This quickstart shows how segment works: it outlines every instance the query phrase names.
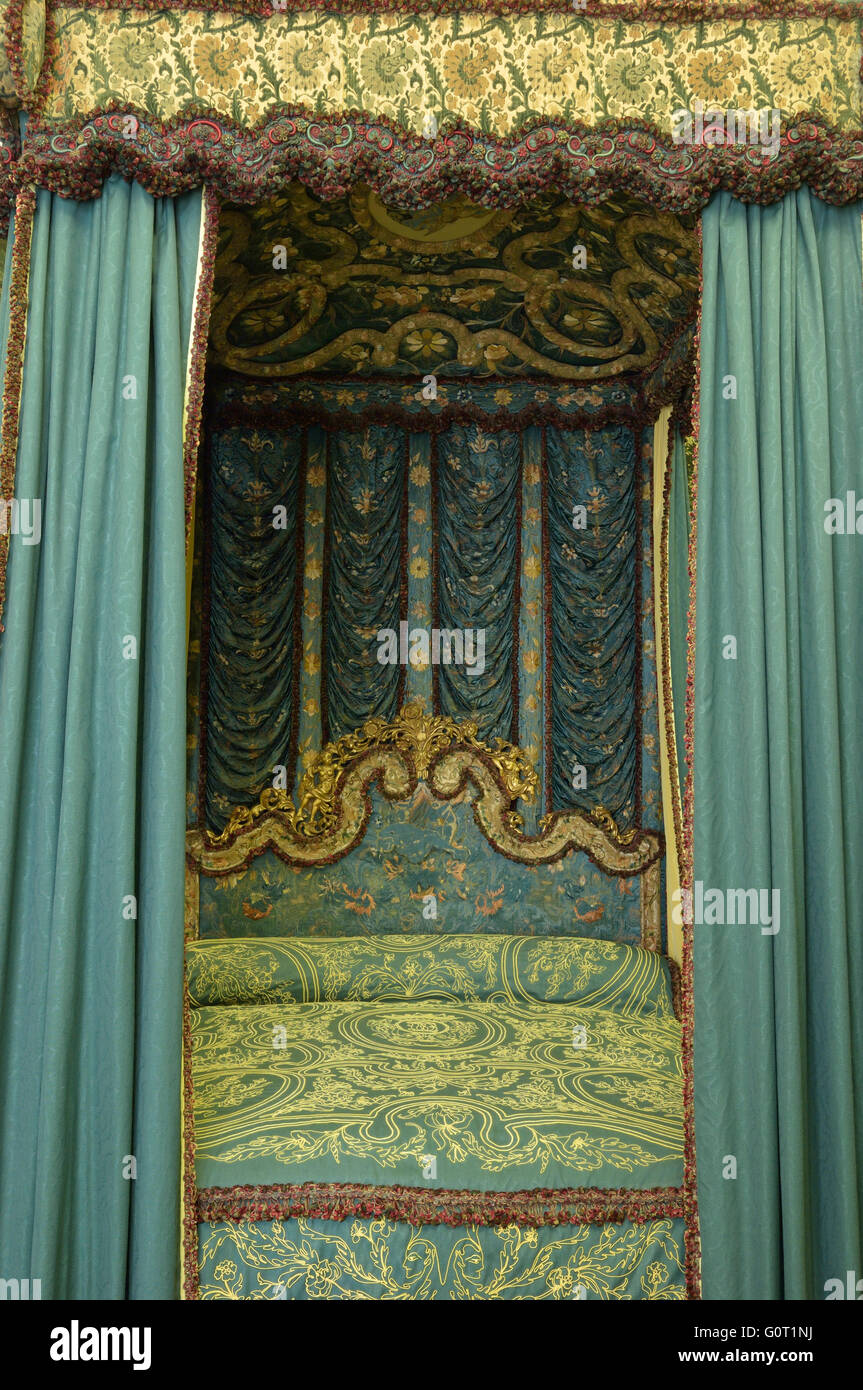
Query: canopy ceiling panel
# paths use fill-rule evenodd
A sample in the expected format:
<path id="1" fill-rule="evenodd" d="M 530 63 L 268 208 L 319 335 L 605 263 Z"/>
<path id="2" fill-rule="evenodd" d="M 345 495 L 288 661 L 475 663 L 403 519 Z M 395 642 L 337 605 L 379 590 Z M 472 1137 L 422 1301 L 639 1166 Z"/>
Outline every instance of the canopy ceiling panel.
<path id="1" fill-rule="evenodd" d="M 348 198 L 324 204 L 297 182 L 277 198 L 255 207 L 222 209 L 210 333 L 210 363 L 264 378 L 316 372 L 405 376 L 431 372 L 452 375 L 541 375 L 562 380 L 582 380 L 644 371 L 697 310 L 698 254 L 694 215 L 664 214 L 621 194 L 595 206 L 576 205 L 547 194 L 523 208 L 490 210 L 456 196 L 428 209 L 407 211 L 387 206 L 369 187 L 357 187 Z"/>

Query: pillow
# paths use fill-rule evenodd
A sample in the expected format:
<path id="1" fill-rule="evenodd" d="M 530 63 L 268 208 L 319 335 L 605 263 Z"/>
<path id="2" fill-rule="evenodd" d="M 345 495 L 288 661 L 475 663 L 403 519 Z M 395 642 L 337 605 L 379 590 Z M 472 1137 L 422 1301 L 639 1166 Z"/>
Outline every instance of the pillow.
<path id="1" fill-rule="evenodd" d="M 192 1007 L 220 1004 L 295 1003 L 348 1000 L 477 1000 L 589 1005 L 612 1010 L 627 1016 L 673 1016 L 669 967 L 664 957 L 640 947 L 593 939 L 480 934 L 452 935 L 407 934 L 356 937 L 240 938 L 191 943 L 187 948 L 187 982 Z"/>

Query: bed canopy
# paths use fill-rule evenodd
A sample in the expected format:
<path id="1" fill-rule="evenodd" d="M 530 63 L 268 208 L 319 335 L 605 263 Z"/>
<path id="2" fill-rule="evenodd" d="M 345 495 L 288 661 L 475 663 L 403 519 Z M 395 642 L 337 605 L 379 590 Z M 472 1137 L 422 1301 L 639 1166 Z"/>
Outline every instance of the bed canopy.
<path id="1" fill-rule="evenodd" d="M 859 992 L 863 980 L 859 685 L 863 675 L 858 504 L 863 437 L 861 5 L 830 0 L 684 0 L 658 5 L 368 0 L 11 2 L 0 69 L 0 201 L 9 225 L 2 298 L 3 386 L 0 455 L 0 710 L 4 884 L 0 888 L 0 1207 L 22 1215 L 2 1224 L 0 1276 L 42 1280 L 43 1298 L 359 1297 L 588 1297 L 812 1299 L 863 1259 Z M 523 1066 L 542 1158 L 534 1185 L 516 1163 L 511 1070 Z M 372 1222 L 384 1217 L 405 1282 L 355 1262 L 343 1238 L 348 1215 L 372 1251 Z M 607 1049 L 596 1076 L 561 1040 L 585 1020 Z M 486 1068 L 485 1153 L 466 1117 L 473 1066 Z M 628 1284 L 616 1284 L 590 1242 L 604 1229 Z M 594 1086 L 577 1143 L 555 1128 Z M 297 1254 L 312 1217 L 324 1228 L 312 1271 Z M 414 1111 L 399 1109 L 406 1062 L 418 1056 Z M 338 1109 L 362 1104 L 387 1130 L 351 1126 Z M 442 1032 L 453 1043 L 438 1071 L 422 1058 Z M 282 1058 L 269 1033 L 303 1018 Z M 844 531 L 824 522 L 834 499 L 846 499 Z M 491 1273 L 503 1242 L 515 1278 Z M 231 1048 L 251 1059 L 238 1081 Z"/>

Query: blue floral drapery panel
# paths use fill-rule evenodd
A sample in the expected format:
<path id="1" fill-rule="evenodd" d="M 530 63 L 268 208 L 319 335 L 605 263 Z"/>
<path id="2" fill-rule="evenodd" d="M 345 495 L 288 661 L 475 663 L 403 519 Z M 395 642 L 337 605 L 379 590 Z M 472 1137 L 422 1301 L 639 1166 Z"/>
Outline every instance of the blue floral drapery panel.
<path id="1" fill-rule="evenodd" d="M 519 564 L 521 466 L 520 438 L 516 432 L 485 432 L 479 425 L 455 424 L 439 438 L 436 477 L 437 532 L 437 618 L 440 629 L 462 631 L 473 658 L 472 664 L 441 663 L 435 667 L 436 689 L 441 712 L 459 721 L 471 718 L 477 723 L 480 737 L 487 740 L 497 736 L 517 741 L 517 672 L 514 689 L 513 670 L 518 614 L 517 591 Z"/>
<path id="2" fill-rule="evenodd" d="M 626 827 L 634 817 L 638 747 L 637 721 L 636 543 L 635 446 L 632 431 L 618 426 L 599 431 L 573 433 L 551 428 L 546 431 L 547 481 L 547 566 L 550 583 L 551 672 L 551 803 L 554 808 L 577 806 L 587 810 L 602 804 Z"/>
<path id="3" fill-rule="evenodd" d="M 407 410 L 384 423 L 353 422 L 342 408 L 337 421 L 323 410 L 315 423 L 263 415 L 213 432 L 211 472 L 246 478 L 247 502 L 216 506 L 224 480 L 213 479 L 211 562 L 213 580 L 249 539 L 247 512 L 268 527 L 266 550 L 249 571 L 270 586 L 254 593 L 271 614 L 259 614 L 252 632 L 236 602 L 237 574 L 209 604 L 210 681 L 203 700 L 207 824 L 220 829 L 231 806 L 253 802 L 281 763 L 294 787 L 321 743 L 359 728 L 371 714 L 390 719 L 406 700 L 415 699 L 460 722 L 472 718 L 483 738 L 527 743 L 543 775 L 540 810 L 604 806 L 624 829 L 659 818 L 654 659 L 650 613 L 649 542 L 640 534 L 650 523 L 649 458 L 628 423 L 590 429 L 556 425 L 512 429 L 462 417 L 422 431 Z M 267 515 L 282 495 L 294 497 L 295 517 L 286 529 L 274 532 Z M 280 450 L 287 463 L 282 485 L 273 472 Z M 216 535 L 221 527 L 233 531 L 229 542 Z"/>
<path id="4" fill-rule="evenodd" d="M 359 728 L 372 714 L 389 719 L 398 711 L 402 667 L 397 663 L 380 663 L 378 633 L 387 630 L 397 635 L 403 614 L 402 546 L 407 439 L 401 430 L 373 425 L 361 433 L 336 433 L 329 435 L 327 517 L 324 541 L 325 573 L 324 653 L 322 726 L 323 742 Z"/>
<path id="5" fill-rule="evenodd" d="M 296 596 L 303 518 L 303 436 L 269 429 L 247 431 L 234 427 L 212 439 L 209 501 L 212 509 L 207 704 L 208 730 L 205 785 L 207 822 L 220 826 L 234 806 L 275 778 L 274 767 L 285 766 L 287 784 L 292 785 L 296 714 Z"/>

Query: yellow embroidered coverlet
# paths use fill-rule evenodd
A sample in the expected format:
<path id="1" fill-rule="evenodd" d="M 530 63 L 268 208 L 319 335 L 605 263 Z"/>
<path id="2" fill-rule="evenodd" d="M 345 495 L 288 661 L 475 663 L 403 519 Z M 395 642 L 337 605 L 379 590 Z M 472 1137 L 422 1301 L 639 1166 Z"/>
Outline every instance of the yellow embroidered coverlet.
<path id="1" fill-rule="evenodd" d="M 680 1029 L 671 1009 L 666 976 L 653 953 L 611 943 L 533 940 L 514 953 L 510 937 L 486 938 L 484 962 L 470 956 L 467 938 L 389 938 L 218 943 L 223 981 L 235 980 L 220 992 L 245 1002 L 202 1003 L 191 1011 L 197 1178 L 199 1188 L 317 1182 L 499 1191 L 609 1187 L 646 1188 L 681 1185 L 683 1154 Z M 220 995 L 212 976 L 211 944 L 193 947 L 190 980 L 191 1002 Z M 287 982 L 293 971 L 280 961 L 282 992 L 273 1003 L 279 970 L 271 967 L 284 947 L 305 963 L 301 988 Z M 259 958 L 259 996 L 250 985 L 256 971 L 250 952 Z"/>

